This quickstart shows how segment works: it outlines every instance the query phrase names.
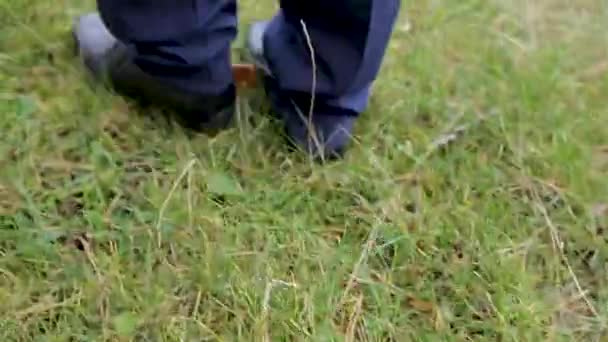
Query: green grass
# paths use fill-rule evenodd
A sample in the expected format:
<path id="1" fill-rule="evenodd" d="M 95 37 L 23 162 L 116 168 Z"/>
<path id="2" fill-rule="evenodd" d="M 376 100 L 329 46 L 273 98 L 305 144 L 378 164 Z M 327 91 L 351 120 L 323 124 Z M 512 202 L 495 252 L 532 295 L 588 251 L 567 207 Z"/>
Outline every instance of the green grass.
<path id="1" fill-rule="evenodd" d="M 252 98 L 240 99 L 239 126 L 214 137 L 189 137 L 174 125 L 153 121 L 129 102 L 87 82 L 84 72 L 72 56 L 68 32 L 73 15 L 94 7 L 92 1 L 0 0 L 0 341 L 198 341 L 203 340 L 420 341 L 539 341 L 602 340 L 608 338 L 608 247 L 608 36 L 605 29 L 608 7 L 600 0 L 520 0 L 406 1 L 381 75 L 375 86 L 372 106 L 357 125 L 356 142 L 345 160 L 322 166 L 284 148 L 277 124 L 251 108 Z M 274 1 L 240 1 L 242 24 L 269 16 L 277 6 Z M 441 143 L 454 130 L 462 133 L 448 145 Z"/>

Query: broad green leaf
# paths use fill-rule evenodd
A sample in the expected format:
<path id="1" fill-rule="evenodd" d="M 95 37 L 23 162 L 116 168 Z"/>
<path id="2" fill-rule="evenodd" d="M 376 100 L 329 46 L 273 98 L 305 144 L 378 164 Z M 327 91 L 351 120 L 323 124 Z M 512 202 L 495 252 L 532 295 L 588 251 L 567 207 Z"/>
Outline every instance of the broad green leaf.
<path id="1" fill-rule="evenodd" d="M 114 328 L 117 334 L 121 336 L 130 336 L 134 334 L 137 328 L 138 320 L 134 313 L 129 312 L 125 312 L 113 318 L 113 322 Z"/>
<path id="2" fill-rule="evenodd" d="M 220 195 L 240 195 L 241 191 L 237 182 L 231 177 L 223 173 L 213 172 L 215 173 L 210 174 L 207 180 L 208 191 L 215 194 Z"/>
<path id="3" fill-rule="evenodd" d="M 35 112 L 37 107 L 37 105 L 35 99 L 29 96 L 20 96 L 17 100 L 17 116 L 20 117 L 25 117 L 29 116 Z"/>

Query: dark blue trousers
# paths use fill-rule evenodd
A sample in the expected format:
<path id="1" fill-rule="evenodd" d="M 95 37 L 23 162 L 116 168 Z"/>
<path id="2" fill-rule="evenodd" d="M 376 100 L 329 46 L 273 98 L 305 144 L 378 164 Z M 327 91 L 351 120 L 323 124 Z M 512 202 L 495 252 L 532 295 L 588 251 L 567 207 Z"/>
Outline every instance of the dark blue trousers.
<path id="1" fill-rule="evenodd" d="M 314 49 L 317 74 L 316 89 L 317 98 L 334 106 L 360 113 L 366 108 L 371 84 L 377 76 L 400 6 L 400 0 L 280 0 L 281 10 L 273 17 L 265 38 L 265 57 L 281 89 L 290 92 L 310 92 L 312 88 L 313 74 L 310 52 L 302 23 L 304 22 Z M 192 91 L 208 94 L 219 94 L 232 84 L 230 46 L 237 33 L 237 0 L 98 0 L 98 7 L 102 17 L 111 32 L 122 41 L 133 46 L 137 52 L 136 62 L 144 71 Z"/>

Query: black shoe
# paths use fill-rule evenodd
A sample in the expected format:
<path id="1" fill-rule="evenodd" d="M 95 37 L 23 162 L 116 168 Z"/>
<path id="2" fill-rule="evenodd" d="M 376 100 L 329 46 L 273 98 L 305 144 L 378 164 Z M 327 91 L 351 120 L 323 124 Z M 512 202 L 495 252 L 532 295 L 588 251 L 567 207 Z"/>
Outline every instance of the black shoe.
<path id="1" fill-rule="evenodd" d="M 213 131 L 225 129 L 230 123 L 234 114 L 234 107 L 236 92 L 234 85 L 230 87 L 220 95 L 208 95 L 189 92 L 162 81 L 142 71 L 134 62 L 135 53 L 131 48 L 118 40 L 110 33 L 97 12 L 78 17 L 73 28 L 73 34 L 76 44 L 78 54 L 87 68 L 96 79 L 108 82 L 111 87 L 119 93 L 136 99 L 142 103 L 166 108 L 178 114 L 179 121 L 188 128 L 200 131 Z"/>
<path id="2" fill-rule="evenodd" d="M 286 132 L 292 143 L 316 158 L 327 159 L 334 159 L 343 157 L 350 141 L 354 124 L 357 116 L 356 112 L 332 106 L 317 100 L 313 107 L 312 116 L 310 115 L 311 97 L 310 93 L 303 93 L 289 92 L 281 90 L 269 67 L 264 55 L 264 36 L 269 23 L 268 21 L 254 23 L 250 28 L 248 42 L 248 48 L 257 67 L 263 74 L 265 90 L 269 97 L 272 109 L 275 115 L 284 122 Z"/>

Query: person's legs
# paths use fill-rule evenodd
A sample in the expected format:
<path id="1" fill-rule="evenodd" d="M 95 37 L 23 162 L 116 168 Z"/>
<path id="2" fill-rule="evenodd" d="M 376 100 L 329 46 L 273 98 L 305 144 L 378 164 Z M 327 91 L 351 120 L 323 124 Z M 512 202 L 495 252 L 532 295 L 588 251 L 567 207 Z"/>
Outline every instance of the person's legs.
<path id="1" fill-rule="evenodd" d="M 177 110 L 187 124 L 197 128 L 208 126 L 225 126 L 232 115 L 235 93 L 230 62 L 230 45 L 237 32 L 237 15 L 236 0 L 211 1 L 207 0 L 98 0 L 100 15 L 92 14 L 80 17 L 75 25 L 74 34 L 86 64 L 96 76 L 101 77 L 107 74 L 115 89 L 122 93 L 134 96 L 146 102 L 163 105 Z"/>
<path id="2" fill-rule="evenodd" d="M 341 155 L 346 147 L 356 117 L 367 108 L 371 86 L 379 71 L 398 13 L 400 0 L 281 0 L 281 11 L 268 22 L 253 25 L 250 35 L 250 45 L 254 54 L 262 57 L 270 75 L 266 83 L 274 108 L 284 118 L 288 133 L 296 143 L 310 152 Z M 317 141 L 323 146 L 319 146 L 308 137 L 310 133 L 306 125 L 308 118 L 302 120 L 300 116 L 309 114 L 311 99 L 310 93 L 313 86 L 313 66 L 309 44 L 314 51 L 316 76 L 314 80 L 315 96 L 312 121 Z"/>
<path id="3" fill-rule="evenodd" d="M 281 11 L 269 22 L 254 26 L 250 38 L 255 56 L 256 48 L 269 67 L 270 75 L 267 79 L 266 86 L 274 109 L 285 121 L 288 134 L 299 145 L 314 154 L 342 154 L 348 142 L 354 119 L 366 109 L 371 85 L 377 75 L 399 8 L 399 0 L 335 0 L 327 2 L 319 0 L 281 0 Z M 80 47 L 79 51 L 88 67 L 98 78 L 107 73 L 116 90 L 155 103 L 165 104 L 181 112 L 193 126 L 226 125 L 226 119 L 232 116 L 235 92 L 230 63 L 230 44 L 236 33 L 236 0 L 182 0 L 97 0 L 101 18 L 94 14 L 81 17 L 76 23 L 74 33 Z M 313 84 L 316 92 L 312 119 L 316 140 L 309 139 L 308 119 L 300 118 L 309 114 Z M 308 37 L 315 53 L 315 69 L 311 58 Z"/>

